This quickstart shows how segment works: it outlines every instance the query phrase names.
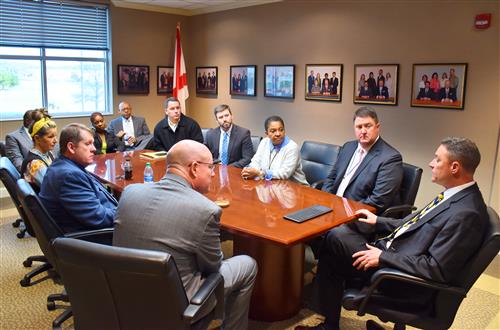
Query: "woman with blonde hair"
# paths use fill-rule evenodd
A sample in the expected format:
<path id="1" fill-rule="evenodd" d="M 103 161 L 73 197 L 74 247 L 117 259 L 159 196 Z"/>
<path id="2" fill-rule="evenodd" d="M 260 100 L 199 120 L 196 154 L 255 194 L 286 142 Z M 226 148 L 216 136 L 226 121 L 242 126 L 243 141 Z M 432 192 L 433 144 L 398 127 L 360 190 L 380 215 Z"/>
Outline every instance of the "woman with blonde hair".
<path id="1" fill-rule="evenodd" d="M 39 192 L 43 179 L 47 169 L 52 163 L 54 156 L 52 152 L 57 143 L 57 127 L 55 123 L 45 111 L 37 109 L 31 116 L 34 120 L 29 129 L 29 133 L 33 140 L 34 146 L 30 151 L 24 160 L 21 167 L 21 172 L 25 180 L 30 183 L 37 194 Z"/>

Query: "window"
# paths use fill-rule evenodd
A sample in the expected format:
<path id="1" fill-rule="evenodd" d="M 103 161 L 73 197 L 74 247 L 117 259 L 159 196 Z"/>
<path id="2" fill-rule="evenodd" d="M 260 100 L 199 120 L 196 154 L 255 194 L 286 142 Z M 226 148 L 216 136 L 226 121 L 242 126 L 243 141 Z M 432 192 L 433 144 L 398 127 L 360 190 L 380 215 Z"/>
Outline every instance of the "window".
<path id="1" fill-rule="evenodd" d="M 104 5 L 62 0 L 0 0 L 0 120 L 20 120 L 26 110 L 41 107 L 47 108 L 50 114 L 56 117 L 75 116 L 86 116 L 95 111 L 111 113 L 111 86 L 108 7 Z"/>

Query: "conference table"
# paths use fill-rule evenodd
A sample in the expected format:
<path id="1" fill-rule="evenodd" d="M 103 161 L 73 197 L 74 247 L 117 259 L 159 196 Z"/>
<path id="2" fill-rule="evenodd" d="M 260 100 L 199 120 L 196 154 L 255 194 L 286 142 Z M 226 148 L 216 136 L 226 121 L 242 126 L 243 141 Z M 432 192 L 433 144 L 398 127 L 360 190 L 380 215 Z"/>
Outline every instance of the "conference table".
<path id="1" fill-rule="evenodd" d="M 355 219 L 355 211 L 362 208 L 373 209 L 369 206 L 324 192 L 287 180 L 243 180 L 240 174 L 241 169 L 230 166 L 217 165 L 207 197 L 214 201 L 228 201 L 230 205 L 222 209 L 221 228 L 233 235 L 233 255 L 245 254 L 253 257 L 257 262 L 259 268 L 250 308 L 250 318 L 263 321 L 278 321 L 292 317 L 300 310 L 302 298 L 304 273 L 304 242 L 320 235 L 332 228 Z M 154 172 L 154 182 L 158 181 L 164 176 L 166 168 L 166 159 L 150 160 L 141 159 L 140 155 L 143 151 L 96 155 L 94 163 L 88 166 L 87 170 L 108 186 L 119 196 L 125 187 L 130 184 L 143 182 L 143 173 L 146 162 L 150 162 Z M 317 204 L 329 207 L 334 211 L 302 223 L 297 223 L 284 219 L 283 215 Z M 131 180 L 124 180 L 123 162 L 125 157 L 130 157 L 133 168 L 133 176 Z"/>

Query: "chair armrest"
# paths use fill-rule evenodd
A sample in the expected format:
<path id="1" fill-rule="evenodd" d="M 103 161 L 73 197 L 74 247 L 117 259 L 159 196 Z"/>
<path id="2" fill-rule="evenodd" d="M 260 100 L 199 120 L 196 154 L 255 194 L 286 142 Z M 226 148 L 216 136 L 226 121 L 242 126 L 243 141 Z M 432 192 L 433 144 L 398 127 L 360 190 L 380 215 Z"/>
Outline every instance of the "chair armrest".
<path id="1" fill-rule="evenodd" d="M 405 216 L 409 214 L 417 209 L 418 208 L 412 205 L 396 205 L 398 206 L 394 206 L 390 207 L 384 211 L 381 215 L 383 217 L 394 217 L 393 214 L 396 214 L 402 212 L 408 212 Z"/>
<path id="2" fill-rule="evenodd" d="M 411 275 L 396 269 L 390 268 L 381 268 L 372 275 L 371 280 L 371 285 L 366 290 L 366 295 L 359 306 L 358 313 L 365 313 L 366 307 L 372 295 L 383 281 L 388 280 L 396 281 L 405 283 L 409 283 L 423 287 L 437 290 L 449 292 L 449 293 L 464 297 L 466 296 L 466 291 L 460 288 L 441 283 L 435 282 Z"/>
<path id="3" fill-rule="evenodd" d="M 313 188 L 319 190 L 321 190 L 323 185 L 326 180 L 327 179 L 322 179 L 324 180 L 320 180 L 315 182 L 310 185 Z"/>
<path id="4" fill-rule="evenodd" d="M 224 280 L 221 274 L 217 272 L 209 275 L 205 280 L 202 285 L 194 295 L 191 299 L 189 304 L 184 312 L 183 318 L 186 320 L 191 320 L 195 318 L 197 314 L 207 302 L 211 300 L 215 302 L 219 306 L 223 307 L 224 284 Z M 215 294 L 215 299 L 209 299 Z"/>
<path id="5" fill-rule="evenodd" d="M 112 245 L 112 242 L 114 230 L 113 228 L 105 228 L 101 229 L 84 231 L 66 234 L 65 237 L 70 238 L 78 239 L 90 242 L 107 245 Z"/>

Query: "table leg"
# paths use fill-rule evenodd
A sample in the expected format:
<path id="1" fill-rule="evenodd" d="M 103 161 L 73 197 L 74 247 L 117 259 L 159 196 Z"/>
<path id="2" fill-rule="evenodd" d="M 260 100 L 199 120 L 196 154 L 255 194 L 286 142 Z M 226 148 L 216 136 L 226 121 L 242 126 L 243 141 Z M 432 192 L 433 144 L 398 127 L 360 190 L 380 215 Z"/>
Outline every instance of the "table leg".
<path id="1" fill-rule="evenodd" d="M 242 236 L 235 234 L 233 238 L 233 247 L 234 255 L 245 254 L 254 258 L 257 262 L 259 268 L 255 285 L 253 289 L 252 298 L 250 308 L 250 318 L 257 320 L 272 322 L 288 319 L 298 313 L 301 306 L 303 283 L 304 255 L 304 245 L 301 243 L 290 246 L 283 245 L 260 239 L 253 237 Z"/>

